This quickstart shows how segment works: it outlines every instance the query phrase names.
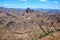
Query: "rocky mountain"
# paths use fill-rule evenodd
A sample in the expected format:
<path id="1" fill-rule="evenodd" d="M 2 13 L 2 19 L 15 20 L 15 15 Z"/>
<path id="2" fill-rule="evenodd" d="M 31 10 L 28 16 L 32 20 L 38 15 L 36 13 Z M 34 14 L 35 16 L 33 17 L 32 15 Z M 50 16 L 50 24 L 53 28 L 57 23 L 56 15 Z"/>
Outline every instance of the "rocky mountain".
<path id="1" fill-rule="evenodd" d="M 44 14 L 44 12 L 36 12 L 35 10 L 32 10 L 33 9 L 27 8 L 24 12 L 15 12 L 15 11 L 2 12 L 0 13 L 0 40 L 60 40 L 60 12 L 59 15 L 55 15 L 55 14 L 48 14 L 46 13 Z M 50 11 L 49 13 L 51 13 Z M 1 9 L 0 9 L 1 10 Z M 46 14 L 46 15 L 45 15 Z"/>
<path id="2" fill-rule="evenodd" d="M 26 9 L 26 12 L 30 12 L 28 11 L 33 12 L 35 11 L 36 12 L 42 12 L 50 14 L 60 14 L 60 10 L 58 9 L 45 9 L 37 8 L 33 9 L 27 8 L 28 9 L 20 8 L 8 8 L 0 7 L 0 12 L 8 12 L 10 11 L 14 12 L 12 11 L 17 12 L 15 11 L 20 12 L 24 12 Z"/>

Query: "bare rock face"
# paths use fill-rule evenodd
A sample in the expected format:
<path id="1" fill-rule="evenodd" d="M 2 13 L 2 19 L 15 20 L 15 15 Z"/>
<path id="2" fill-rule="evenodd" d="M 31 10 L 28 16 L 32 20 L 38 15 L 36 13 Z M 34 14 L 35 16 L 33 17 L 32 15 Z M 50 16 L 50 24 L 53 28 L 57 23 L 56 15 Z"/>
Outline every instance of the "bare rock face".
<path id="1" fill-rule="evenodd" d="M 16 21 L 12 21 L 8 22 L 8 24 L 6 26 L 8 31 L 12 33 L 13 35 L 14 33 L 13 37 L 15 38 L 16 36 L 16 39 L 21 40 L 34 40 L 38 39 L 41 35 L 47 35 L 51 32 L 49 31 L 53 31 L 54 32 L 56 30 L 54 25 L 57 23 L 55 23 L 56 21 L 57 20 L 51 19 L 55 17 L 50 18 L 50 16 L 48 20 L 46 19 L 43 20 L 43 18 L 44 18 L 46 17 L 42 17 L 42 19 L 42 20 L 38 18 L 35 18 L 30 20 L 26 19 L 18 22 Z"/>
<path id="2" fill-rule="evenodd" d="M 7 30 L 8 30 L 16 36 L 16 37 L 22 37 L 18 39 L 28 40 L 28 39 L 31 40 L 37 38 L 39 34 L 40 35 L 41 34 L 42 30 L 40 30 L 40 28 L 38 27 L 39 26 L 31 23 L 31 22 L 28 21 L 14 22 L 14 21 L 9 22 L 6 27 L 7 27 Z M 24 38 L 26 38 L 24 39 Z M 40 31 L 39 30 L 40 30 Z M 38 33 L 39 32 L 39 33 Z"/>
<path id="3" fill-rule="evenodd" d="M 30 13 L 35 11 L 34 10 L 29 8 L 27 8 L 26 11 L 26 13 Z"/>

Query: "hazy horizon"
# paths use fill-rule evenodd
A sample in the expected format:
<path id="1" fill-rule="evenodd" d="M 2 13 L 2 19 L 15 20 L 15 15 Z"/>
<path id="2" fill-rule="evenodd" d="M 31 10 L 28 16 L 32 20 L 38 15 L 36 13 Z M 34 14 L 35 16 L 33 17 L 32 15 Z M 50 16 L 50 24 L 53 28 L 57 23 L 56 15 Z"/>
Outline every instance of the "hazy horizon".
<path id="1" fill-rule="evenodd" d="M 29 8 L 27 7 L 32 8 L 37 8 L 50 9 L 60 9 L 60 0 L 0 0 L 0 7 L 11 8 Z"/>

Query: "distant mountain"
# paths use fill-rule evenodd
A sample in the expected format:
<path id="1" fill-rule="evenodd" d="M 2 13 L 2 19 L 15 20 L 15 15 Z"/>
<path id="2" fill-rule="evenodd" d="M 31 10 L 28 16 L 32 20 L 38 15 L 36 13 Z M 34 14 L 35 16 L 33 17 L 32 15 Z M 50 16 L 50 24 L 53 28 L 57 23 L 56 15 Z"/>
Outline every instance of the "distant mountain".
<path id="1" fill-rule="evenodd" d="M 40 9 L 42 8 L 31 9 L 27 8 L 29 9 L 17 8 L 8 8 L 0 7 L 0 12 L 6 12 L 13 11 L 17 12 L 15 11 L 20 12 L 29 11 L 33 12 L 32 11 L 38 12 L 42 12 L 50 14 L 52 13 L 55 14 L 60 14 L 60 10 L 56 9 Z"/>
<path id="2" fill-rule="evenodd" d="M 15 11 L 25 11 L 25 9 L 21 8 L 22 9 L 18 8 L 8 8 L 0 7 L 0 12 L 4 12 Z"/>
<path id="3" fill-rule="evenodd" d="M 33 9 L 38 12 L 42 12 L 50 14 L 51 13 L 56 14 L 60 14 L 60 10 L 58 9 L 46 9 L 36 8 L 38 9 Z"/>

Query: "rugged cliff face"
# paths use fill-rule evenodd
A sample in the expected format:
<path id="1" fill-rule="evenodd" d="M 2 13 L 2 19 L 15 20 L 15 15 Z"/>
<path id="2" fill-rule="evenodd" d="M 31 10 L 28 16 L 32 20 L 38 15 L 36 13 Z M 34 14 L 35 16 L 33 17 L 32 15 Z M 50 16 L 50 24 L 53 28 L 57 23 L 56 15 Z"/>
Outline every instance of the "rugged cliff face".
<path id="1" fill-rule="evenodd" d="M 13 12 L 4 12 L 0 13 L 0 40 L 60 40 L 60 24 L 59 26 L 60 22 L 60 15 L 59 17 L 60 13 L 59 15 L 44 15 L 45 14 L 41 12 L 39 13 L 40 12 L 35 12 L 28 8 L 27 7 L 26 12 L 22 13 L 21 16 L 15 15 L 14 16 Z M 17 11 L 16 13 L 18 14 Z M 42 15 L 40 15 L 41 13 Z M 38 16 L 37 17 L 37 15 L 38 15 Z"/>

